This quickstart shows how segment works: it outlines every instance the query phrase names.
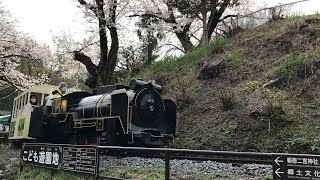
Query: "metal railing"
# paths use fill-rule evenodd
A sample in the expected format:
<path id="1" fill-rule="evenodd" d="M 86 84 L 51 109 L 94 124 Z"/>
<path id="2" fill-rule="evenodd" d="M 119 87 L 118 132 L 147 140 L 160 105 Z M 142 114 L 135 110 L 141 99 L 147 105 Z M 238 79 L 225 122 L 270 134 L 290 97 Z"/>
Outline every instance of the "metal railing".
<path id="1" fill-rule="evenodd" d="M 182 159 L 202 161 L 208 161 L 208 160 L 220 162 L 235 163 L 241 163 L 239 164 L 246 163 L 265 164 L 272 165 L 272 153 L 265 153 L 243 152 L 217 151 L 203 150 L 178 149 L 160 148 L 154 148 L 132 147 L 128 147 L 106 146 L 98 146 L 98 150 L 105 150 L 115 152 L 137 152 L 140 154 L 135 154 L 135 156 L 143 157 L 160 158 L 165 160 L 165 179 L 168 180 L 170 179 L 170 160 L 178 159 Z M 149 153 L 153 154 L 152 157 Z"/>
<path id="2" fill-rule="evenodd" d="M 200 150 L 181 149 L 159 148 L 130 147 L 108 146 L 77 145 L 55 144 L 43 144 L 29 143 L 25 145 L 34 146 L 58 146 L 62 149 L 67 146 L 77 148 L 93 148 L 97 150 L 96 156 L 96 170 L 94 174 L 97 180 L 99 177 L 111 179 L 124 179 L 114 177 L 99 175 L 99 166 L 100 156 L 103 154 L 108 154 L 108 156 L 135 156 L 147 158 L 159 158 L 164 159 L 165 163 L 165 179 L 168 180 L 170 179 L 170 160 L 181 159 L 203 161 L 211 161 L 232 163 L 243 164 L 258 164 L 275 165 L 275 163 L 279 165 L 279 162 L 286 163 L 284 158 L 289 157 L 300 157 L 315 158 L 320 161 L 320 157 L 316 155 L 304 154 L 295 154 L 273 153 L 242 152 L 222 151 Z M 281 167 L 276 166 L 277 170 L 276 172 L 273 168 L 273 174 L 281 169 Z M 21 171 L 23 163 L 20 163 Z M 118 152 L 126 152 L 126 154 L 120 153 Z M 283 160 L 279 160 L 280 157 Z M 22 154 L 21 157 L 22 160 Z"/>

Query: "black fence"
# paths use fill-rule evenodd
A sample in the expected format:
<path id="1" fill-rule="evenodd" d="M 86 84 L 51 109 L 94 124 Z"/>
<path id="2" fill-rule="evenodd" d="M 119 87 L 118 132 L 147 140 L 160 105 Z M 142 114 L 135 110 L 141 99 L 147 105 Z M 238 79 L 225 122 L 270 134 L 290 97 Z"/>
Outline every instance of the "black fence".
<path id="1" fill-rule="evenodd" d="M 320 179 L 320 156 L 307 154 L 291 154 L 269 153 L 241 152 L 219 151 L 199 150 L 179 149 L 157 148 L 129 147 L 105 146 L 77 145 L 49 144 L 38 144 L 30 143 L 24 145 L 21 151 L 21 170 L 23 165 L 31 165 L 54 169 L 90 174 L 94 175 L 97 179 L 101 177 L 111 179 L 123 179 L 121 178 L 111 177 L 99 175 L 99 163 L 100 155 L 104 154 L 120 156 L 126 156 L 131 154 L 135 156 L 153 158 L 160 158 L 165 160 L 165 179 L 170 180 L 170 160 L 178 159 L 182 159 L 202 161 L 212 160 L 211 161 L 231 163 L 246 164 L 251 163 L 273 165 L 273 179 Z M 127 154 L 122 153 L 127 151 Z M 39 161 L 41 157 L 41 164 Z"/>

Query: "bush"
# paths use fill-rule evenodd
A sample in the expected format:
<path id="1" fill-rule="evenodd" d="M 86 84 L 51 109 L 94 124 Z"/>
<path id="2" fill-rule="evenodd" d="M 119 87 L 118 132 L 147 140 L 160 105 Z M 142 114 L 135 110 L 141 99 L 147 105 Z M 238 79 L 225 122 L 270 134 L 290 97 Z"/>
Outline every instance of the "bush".
<path id="1" fill-rule="evenodd" d="M 259 87 L 259 81 L 253 80 L 249 80 L 245 82 L 245 85 L 243 89 L 242 90 L 246 92 L 251 92 L 255 90 L 255 89 Z"/>
<path id="2" fill-rule="evenodd" d="M 298 52 L 293 52 L 295 53 L 291 53 L 282 60 L 279 66 L 278 72 L 283 79 L 284 80 L 288 83 L 291 81 L 306 75 L 305 72 L 305 70 L 306 66 L 304 61 L 305 59 L 305 55 Z"/>
<path id="3" fill-rule="evenodd" d="M 219 98 L 222 104 L 223 111 L 224 110 L 226 111 L 234 109 L 235 105 L 236 105 L 235 96 L 233 91 L 229 89 L 225 89 L 221 91 L 220 90 Z"/>
<path id="4" fill-rule="evenodd" d="M 284 109 L 283 111 L 283 107 L 284 95 L 279 91 L 280 92 L 273 91 L 269 89 L 265 89 L 266 96 L 266 100 L 263 107 L 265 113 L 268 118 L 269 116 L 270 122 L 271 124 L 275 125 L 279 125 L 285 122 L 286 120 L 286 115 Z M 269 130 L 270 132 L 270 128 L 269 126 Z"/>

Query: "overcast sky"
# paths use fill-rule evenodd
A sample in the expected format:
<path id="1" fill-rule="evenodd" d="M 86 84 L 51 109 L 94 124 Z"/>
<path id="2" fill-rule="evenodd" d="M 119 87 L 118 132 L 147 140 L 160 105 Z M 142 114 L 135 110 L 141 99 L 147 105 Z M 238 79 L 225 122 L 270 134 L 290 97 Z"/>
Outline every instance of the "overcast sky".
<path id="1" fill-rule="evenodd" d="M 31 36 L 35 37 L 38 41 L 46 43 L 50 46 L 52 46 L 52 41 L 50 33 L 51 32 L 59 33 L 62 30 L 66 30 L 71 32 L 75 36 L 80 37 L 84 35 L 84 26 L 85 22 L 83 16 L 79 10 L 76 6 L 76 0 L 2 0 L 2 5 L 5 6 L 5 9 L 10 11 L 13 16 L 19 20 L 19 28 L 21 31 L 29 33 Z M 320 12 L 320 0 L 308 0 L 310 1 L 299 4 L 299 6 L 294 6 L 295 10 L 300 11 L 300 13 L 311 14 L 316 12 Z M 298 0 L 265 0 L 268 4 L 268 6 L 272 6 L 281 3 L 285 3 L 297 1 Z"/>

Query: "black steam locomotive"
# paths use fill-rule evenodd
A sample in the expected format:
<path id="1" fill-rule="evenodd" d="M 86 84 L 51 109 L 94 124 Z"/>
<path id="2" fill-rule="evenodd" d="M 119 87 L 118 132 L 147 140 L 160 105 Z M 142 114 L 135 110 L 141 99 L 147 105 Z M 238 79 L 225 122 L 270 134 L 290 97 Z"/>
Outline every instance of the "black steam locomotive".
<path id="1" fill-rule="evenodd" d="M 17 136 L 19 132 L 17 125 L 18 123 L 21 131 L 20 122 L 17 121 L 11 129 L 10 134 L 12 140 L 30 139 L 37 140 L 37 142 L 51 142 L 77 144 L 119 145 L 124 146 L 132 145 L 137 146 L 160 147 L 165 145 L 175 137 L 176 127 L 176 104 L 170 99 L 162 99 L 160 94 L 162 90 L 161 86 L 156 84 L 152 81 L 147 82 L 133 79 L 128 86 L 119 84 L 102 86 L 91 93 L 85 92 L 75 92 L 53 98 L 51 106 L 44 106 L 44 99 L 42 105 L 33 107 L 29 121 L 26 115 L 24 117 L 22 136 Z"/>

